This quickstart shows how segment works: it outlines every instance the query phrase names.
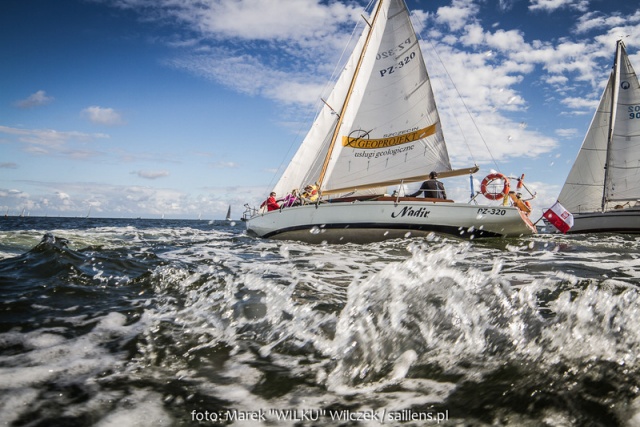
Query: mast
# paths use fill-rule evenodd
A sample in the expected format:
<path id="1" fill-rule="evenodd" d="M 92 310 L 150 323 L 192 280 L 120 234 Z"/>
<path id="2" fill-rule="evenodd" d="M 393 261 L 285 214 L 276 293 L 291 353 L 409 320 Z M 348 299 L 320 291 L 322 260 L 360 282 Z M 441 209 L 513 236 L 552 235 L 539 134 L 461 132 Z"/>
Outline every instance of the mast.
<path id="1" fill-rule="evenodd" d="M 607 200 L 607 184 L 609 177 L 609 167 L 611 152 L 611 146 L 613 137 L 614 127 L 617 110 L 617 106 L 620 75 L 620 64 L 624 45 L 622 40 L 618 40 L 616 46 L 616 55 L 613 68 L 612 89 L 611 110 L 609 120 L 609 126 L 607 140 L 607 145 L 604 175 L 603 190 L 601 206 L 602 212 L 605 211 Z"/>
<path id="2" fill-rule="evenodd" d="M 343 121 L 344 113 L 349 103 L 354 86 L 357 79 L 364 55 L 367 50 L 372 34 L 373 29 L 376 23 L 384 0 L 379 0 L 371 25 L 365 19 L 365 21 L 369 26 L 369 31 L 353 75 L 341 112 L 338 116 L 338 121 L 332 135 L 332 139 L 323 164 L 318 180 L 317 185 L 320 192 L 326 173 L 330 158 L 333 152 L 338 135 L 340 129 Z"/>

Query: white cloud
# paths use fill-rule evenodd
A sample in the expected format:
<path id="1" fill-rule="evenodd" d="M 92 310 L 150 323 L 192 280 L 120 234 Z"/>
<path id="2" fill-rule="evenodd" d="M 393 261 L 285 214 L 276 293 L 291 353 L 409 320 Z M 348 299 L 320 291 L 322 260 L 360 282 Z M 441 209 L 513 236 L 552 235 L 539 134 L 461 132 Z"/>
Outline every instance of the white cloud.
<path id="1" fill-rule="evenodd" d="M 24 151 L 34 155 L 53 155 L 76 159 L 85 159 L 105 154 L 95 149 L 87 149 L 85 145 L 95 141 L 109 138 L 109 135 L 98 133 L 91 134 L 74 131 L 59 131 L 51 129 L 28 129 L 9 127 L 0 125 L 0 133 L 11 135 L 15 137 L 15 142 L 19 143 L 24 145 Z"/>
<path id="2" fill-rule="evenodd" d="M 438 8 L 436 15 L 437 15 L 437 22 L 448 26 L 451 30 L 456 31 L 461 29 L 468 23 L 470 18 L 476 14 L 478 10 L 477 6 L 472 3 L 474 2 L 467 0 L 453 0 L 452 6 L 445 6 Z"/>
<path id="3" fill-rule="evenodd" d="M 544 78 L 543 78 L 546 83 L 552 85 L 565 85 L 569 80 L 566 76 L 560 75 L 551 75 Z"/>
<path id="4" fill-rule="evenodd" d="M 9 192 L 8 193 L 14 196 L 19 197 L 22 195 L 27 194 L 22 191 L 17 189 L 11 189 L 7 191 Z"/>
<path id="5" fill-rule="evenodd" d="M 569 97 L 562 99 L 562 103 L 567 106 L 573 109 L 578 110 L 583 110 L 594 111 L 598 104 L 598 100 L 592 99 L 593 100 L 583 98 L 575 97 Z"/>
<path id="6" fill-rule="evenodd" d="M 493 33 L 487 33 L 486 40 L 487 45 L 493 49 L 498 49 L 505 52 L 512 51 L 519 51 L 527 46 L 527 45 L 521 32 L 517 30 L 503 31 L 505 30 L 498 30 Z"/>
<path id="7" fill-rule="evenodd" d="M 233 186 L 228 188 L 222 186 L 202 188 L 202 193 L 197 194 L 170 188 L 156 188 L 148 186 L 129 186 L 90 182 L 64 182 L 20 181 L 32 189 L 29 193 L 19 190 L 0 189 L 0 206 L 8 206 L 11 213 L 19 214 L 22 208 L 26 207 L 32 215 L 86 215 L 91 205 L 91 216 L 112 217 L 130 217 L 143 215 L 159 217 L 165 213 L 167 217 L 196 218 L 201 214 L 204 219 L 223 219 L 229 205 L 233 205 L 234 217 L 242 212 L 242 206 L 248 200 L 261 198 L 263 194 L 254 188 Z"/>
<path id="8" fill-rule="evenodd" d="M 142 178 L 148 179 L 152 179 L 152 180 L 169 176 L 171 172 L 164 170 L 137 170 L 139 171 L 130 172 Z"/>
<path id="9" fill-rule="evenodd" d="M 15 105 L 21 108 L 31 108 L 44 105 L 51 103 L 55 99 L 52 97 L 47 95 L 44 90 L 39 90 L 25 99 L 17 101 Z"/>
<path id="10" fill-rule="evenodd" d="M 120 113 L 115 110 L 111 108 L 105 108 L 97 106 L 90 106 L 81 111 L 81 115 L 91 121 L 92 123 L 102 125 L 111 126 L 124 124 L 123 120 Z"/>
<path id="11" fill-rule="evenodd" d="M 568 8 L 575 9 L 581 11 L 586 11 L 589 6 L 589 0 L 530 0 L 529 10 L 540 10 L 550 12 L 554 11 L 561 8 Z"/>
<path id="12" fill-rule="evenodd" d="M 169 61 L 170 65 L 182 69 L 232 88 L 242 93 L 253 95 L 259 95 L 275 100 L 284 104 L 312 104 L 317 101 L 322 90 L 325 86 L 325 81 L 313 81 L 319 77 L 302 71 L 273 69 L 259 58 L 247 55 L 234 56 L 220 51 L 215 51 L 205 55 L 198 55 L 186 56 Z M 228 72 L 234 70 L 233 74 Z"/>
<path id="13" fill-rule="evenodd" d="M 328 5 L 318 0 L 237 0 L 233 1 L 221 0 L 212 0 L 205 2 L 177 2 L 173 0 L 114 0 L 110 2 L 118 7 L 154 11 L 165 17 L 169 17 L 185 24 L 205 37 L 217 38 L 229 38 L 243 40 L 296 40 L 313 39 L 323 35 L 327 36 L 335 32 L 340 25 L 359 19 L 361 8 L 339 2 L 332 2 Z"/>
<path id="14" fill-rule="evenodd" d="M 624 18 L 618 15 L 606 16 L 596 12 L 589 12 L 580 17 L 576 26 L 576 31 L 579 33 L 585 33 L 589 31 L 605 28 L 610 28 L 618 26 L 622 26 L 630 22 L 631 18 L 628 17 Z M 635 14 L 640 14 L 640 11 Z"/>
<path id="15" fill-rule="evenodd" d="M 573 138 L 579 135 L 578 130 L 574 128 L 569 128 L 571 129 L 556 129 L 555 133 L 562 138 L 569 139 L 569 138 Z"/>
<path id="16" fill-rule="evenodd" d="M 46 148 L 58 150 L 62 149 L 66 144 L 72 141 L 77 141 L 85 143 L 100 139 L 105 139 L 110 137 L 106 134 L 98 133 L 91 134 L 74 131 L 59 131 L 51 129 L 27 129 L 4 126 L 0 125 L 0 133 L 3 133 L 16 136 L 20 142 L 30 145 L 42 146 L 46 151 Z"/>
<path id="17" fill-rule="evenodd" d="M 235 162 L 225 162 L 219 161 L 221 162 L 209 163 L 212 168 L 218 169 L 233 168 L 237 168 L 238 164 Z"/>

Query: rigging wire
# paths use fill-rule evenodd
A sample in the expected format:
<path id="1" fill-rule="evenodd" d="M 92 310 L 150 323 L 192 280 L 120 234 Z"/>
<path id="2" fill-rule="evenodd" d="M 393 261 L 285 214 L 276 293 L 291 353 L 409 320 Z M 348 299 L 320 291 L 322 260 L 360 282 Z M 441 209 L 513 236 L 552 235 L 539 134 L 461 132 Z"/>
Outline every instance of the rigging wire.
<path id="1" fill-rule="evenodd" d="M 430 46 L 431 45 L 434 52 L 441 64 L 447 76 L 451 82 L 470 119 L 474 126 L 480 138 L 487 150 L 487 151 L 498 171 L 500 170 L 498 164 L 481 132 L 477 123 L 474 119 L 470 111 L 457 87 L 444 63 L 439 55 L 432 42 L 429 41 Z"/>
<path id="2" fill-rule="evenodd" d="M 498 172 L 500 170 L 498 164 L 480 130 L 470 111 L 450 74 L 434 45 L 430 40 L 426 41 L 422 36 L 422 32 L 425 28 L 421 21 L 416 25 L 421 29 L 416 33 L 422 42 L 428 42 L 457 94 L 480 138 L 486 148 L 489 155 Z M 459 129 L 460 129 L 463 140 L 469 151 L 469 153 L 475 164 L 477 163 L 462 127 L 455 113 L 453 116 Z M 450 109 L 453 109 L 450 103 L 445 100 Z"/>

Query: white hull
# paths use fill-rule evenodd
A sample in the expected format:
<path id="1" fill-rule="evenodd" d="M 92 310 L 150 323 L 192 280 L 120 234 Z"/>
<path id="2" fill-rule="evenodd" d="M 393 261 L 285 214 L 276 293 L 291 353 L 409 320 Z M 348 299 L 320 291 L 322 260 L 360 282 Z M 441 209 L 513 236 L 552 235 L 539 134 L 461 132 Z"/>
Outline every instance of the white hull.
<path id="1" fill-rule="evenodd" d="M 599 212 L 578 214 L 574 214 L 574 224 L 568 233 L 591 233 L 604 232 L 627 233 L 640 233 L 640 209 L 635 208 L 631 209 L 616 210 L 603 213 Z"/>
<path id="2" fill-rule="evenodd" d="M 410 201 L 385 200 L 330 203 L 293 207 L 259 214 L 246 220 L 247 233 L 261 237 L 288 240 L 296 240 L 312 243 L 365 243 L 397 238 L 425 236 L 432 232 L 448 234 L 460 237 L 470 238 L 531 235 L 537 231 L 527 216 L 514 207 L 500 206 L 481 206 L 463 203 L 420 201 L 415 199 Z"/>

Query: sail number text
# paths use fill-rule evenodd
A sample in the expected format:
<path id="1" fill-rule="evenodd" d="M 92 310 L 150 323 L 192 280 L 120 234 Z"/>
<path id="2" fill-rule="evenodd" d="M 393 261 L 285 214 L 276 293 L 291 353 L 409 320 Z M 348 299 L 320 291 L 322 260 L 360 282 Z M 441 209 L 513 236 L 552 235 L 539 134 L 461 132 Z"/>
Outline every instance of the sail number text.
<path id="1" fill-rule="evenodd" d="M 506 215 L 506 211 L 505 209 L 493 208 L 482 208 L 478 209 L 478 214 L 481 215 L 497 215 L 502 216 Z"/>
<path id="2" fill-rule="evenodd" d="M 635 105 L 637 106 L 629 106 L 628 109 L 629 117 L 630 119 L 634 119 L 635 118 L 640 119 L 640 105 Z"/>
<path id="3" fill-rule="evenodd" d="M 397 63 L 390 67 L 380 70 L 380 76 L 383 77 L 391 74 L 400 69 L 406 65 L 413 59 L 417 56 L 415 52 L 411 52 L 411 53 Z"/>

